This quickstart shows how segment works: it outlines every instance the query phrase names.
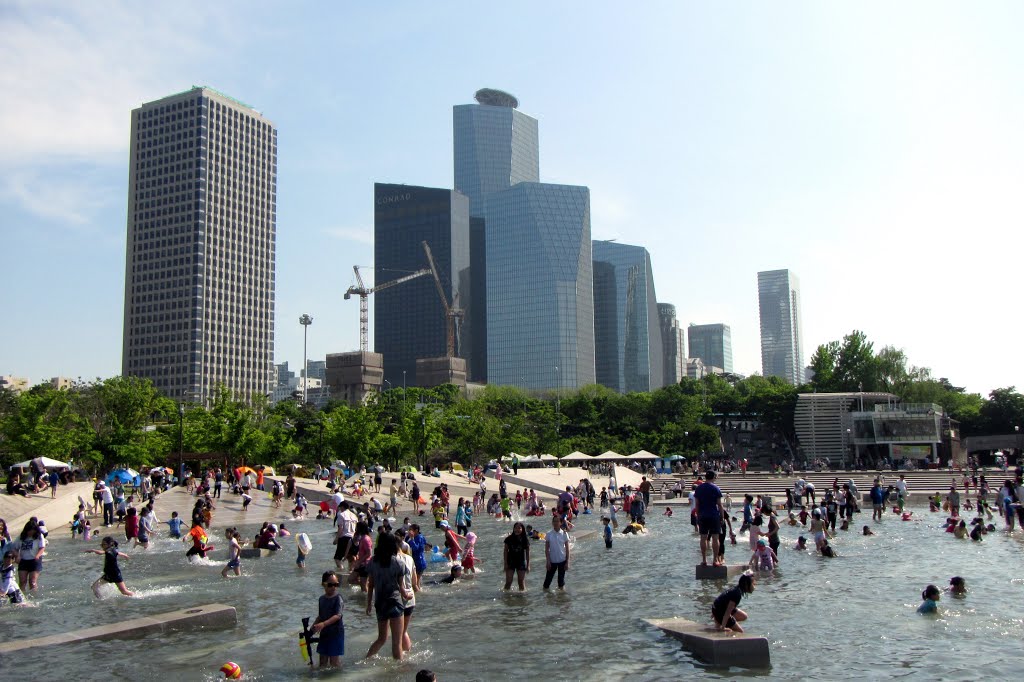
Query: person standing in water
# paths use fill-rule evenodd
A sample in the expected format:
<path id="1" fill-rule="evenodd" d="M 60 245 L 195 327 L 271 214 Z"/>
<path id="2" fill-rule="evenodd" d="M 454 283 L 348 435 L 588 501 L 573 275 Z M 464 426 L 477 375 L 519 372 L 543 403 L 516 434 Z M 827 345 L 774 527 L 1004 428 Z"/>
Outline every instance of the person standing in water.
<path id="1" fill-rule="evenodd" d="M 92 584 L 92 589 L 96 597 L 100 598 L 100 586 L 105 583 L 115 585 L 123 596 L 135 596 L 126 586 L 118 562 L 119 557 L 130 559 L 129 555 L 119 551 L 117 542 L 110 535 L 101 540 L 101 549 L 93 549 L 85 550 L 85 553 L 91 553 L 104 556 L 104 566 L 102 576 Z"/>
<path id="2" fill-rule="evenodd" d="M 570 559 L 570 550 L 568 534 L 562 527 L 562 519 L 556 514 L 552 519 L 552 531 L 548 532 L 545 537 L 546 575 L 543 585 L 543 590 L 548 590 L 557 571 L 558 588 L 563 591 L 565 582 L 565 573 L 569 569 Z"/>
<path id="3" fill-rule="evenodd" d="M 510 591 L 514 573 L 517 579 L 519 591 L 525 591 L 525 574 L 529 572 L 530 554 L 530 541 L 526 534 L 525 527 L 522 522 L 516 521 L 511 532 L 504 540 L 503 555 L 503 561 L 506 579 L 504 589 Z"/>
<path id="4" fill-rule="evenodd" d="M 228 528 L 225 532 L 225 538 L 229 541 L 228 556 L 228 561 L 222 572 L 222 577 L 227 578 L 229 571 L 232 571 L 236 577 L 241 575 L 240 566 L 240 555 L 241 547 L 240 543 L 241 537 L 236 528 Z"/>
<path id="5" fill-rule="evenodd" d="M 335 571 L 328 571 L 322 574 L 322 585 L 325 593 L 318 598 L 318 615 L 310 630 L 320 634 L 317 650 L 320 667 L 340 667 L 341 659 L 344 654 L 345 634 L 342 620 L 344 601 L 338 590 L 341 581 Z"/>
<path id="6" fill-rule="evenodd" d="M 929 584 L 922 593 L 922 604 L 918 607 L 917 612 L 925 614 L 938 612 L 938 602 L 941 598 L 941 590 L 934 585 Z"/>
<path id="7" fill-rule="evenodd" d="M 707 550 L 712 548 L 712 566 L 720 565 L 719 554 L 719 541 L 722 519 L 725 513 L 722 504 L 722 493 L 719 487 L 713 483 L 716 473 L 712 470 L 708 470 L 706 476 L 706 481 L 697 487 L 694 492 L 694 499 L 695 513 L 700 534 L 700 546 L 702 558 L 702 565 L 707 566 Z"/>

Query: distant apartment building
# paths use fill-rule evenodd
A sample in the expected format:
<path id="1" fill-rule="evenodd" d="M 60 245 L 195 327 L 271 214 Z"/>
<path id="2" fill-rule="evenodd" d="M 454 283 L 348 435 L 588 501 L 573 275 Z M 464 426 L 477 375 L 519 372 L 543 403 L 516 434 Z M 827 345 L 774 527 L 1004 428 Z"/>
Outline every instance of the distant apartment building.
<path id="1" fill-rule="evenodd" d="M 269 392 L 274 348 L 274 319 L 277 161 L 277 133 L 275 125 L 252 107 L 207 87 L 197 87 L 148 103 L 132 111 L 130 149 L 122 375 L 149 378 L 162 393 L 178 401 L 205 402 L 220 385 L 242 398 Z"/>
<path id="2" fill-rule="evenodd" d="M 17 394 L 29 389 L 29 379 L 25 377 L 18 377 L 11 375 L 2 375 L 0 378 L 0 389 L 9 390 Z"/>
<path id="3" fill-rule="evenodd" d="M 720 368 L 727 373 L 733 373 L 733 357 L 731 343 L 731 330 L 729 325 L 720 324 L 689 325 L 687 329 L 689 357 L 702 359 L 703 364 Z"/>

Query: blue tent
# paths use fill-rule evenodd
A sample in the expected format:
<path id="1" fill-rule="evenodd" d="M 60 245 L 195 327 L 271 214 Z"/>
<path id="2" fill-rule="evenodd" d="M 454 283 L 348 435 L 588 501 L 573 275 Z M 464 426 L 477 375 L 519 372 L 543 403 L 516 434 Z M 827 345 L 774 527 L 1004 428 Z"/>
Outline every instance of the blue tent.
<path id="1" fill-rule="evenodd" d="M 129 483 L 136 486 L 140 485 L 141 481 L 139 473 L 132 469 L 119 468 L 114 470 L 107 476 L 106 481 L 108 483 L 112 483 L 115 479 L 120 481 L 123 485 Z"/>

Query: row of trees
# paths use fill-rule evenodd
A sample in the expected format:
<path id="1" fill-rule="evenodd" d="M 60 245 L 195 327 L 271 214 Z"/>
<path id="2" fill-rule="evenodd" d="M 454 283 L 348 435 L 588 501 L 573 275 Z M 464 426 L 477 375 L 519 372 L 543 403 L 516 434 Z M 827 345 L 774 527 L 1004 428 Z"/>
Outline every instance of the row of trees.
<path id="1" fill-rule="evenodd" d="M 661 455 L 678 454 L 687 456 L 720 450 L 718 423 L 727 419 L 755 418 L 793 441 L 793 418 L 798 392 L 889 391 L 906 401 L 939 403 L 960 423 L 962 434 L 1012 433 L 1016 425 L 1024 425 L 1024 398 L 1012 387 L 994 390 L 987 399 L 932 376 L 928 369 L 909 366 L 903 351 L 888 346 L 876 352 L 864 334 L 855 330 L 844 339 L 819 346 L 810 362 L 815 375 L 808 385 L 796 388 L 779 379 L 754 376 L 739 380 L 710 376 L 699 381 L 689 380 L 651 392 L 621 395 L 596 385 L 571 393 L 536 395 L 511 387 L 488 387 L 472 399 L 461 397 L 455 387 L 392 389 L 379 394 L 362 407 L 333 402 L 321 410 L 287 401 L 270 406 L 263 397 L 247 403 L 221 389 L 207 405 L 180 406 L 159 394 L 149 381 L 133 377 L 116 377 L 59 390 L 43 384 L 20 394 L 0 390 L 0 464 L 41 456 L 69 459 L 103 470 L 120 464 L 135 467 L 176 462 L 177 450 L 270 465 L 325 463 L 339 458 L 352 465 L 380 462 L 392 465 L 484 461 L 510 452 L 566 454 L 576 449 L 593 455 L 609 449 L 628 454 L 642 448 Z"/>

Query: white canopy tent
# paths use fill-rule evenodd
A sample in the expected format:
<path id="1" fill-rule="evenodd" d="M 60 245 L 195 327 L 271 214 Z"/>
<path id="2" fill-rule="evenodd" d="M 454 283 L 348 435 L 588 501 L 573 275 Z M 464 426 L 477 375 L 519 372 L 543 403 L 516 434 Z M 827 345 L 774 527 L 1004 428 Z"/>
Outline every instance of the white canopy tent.
<path id="1" fill-rule="evenodd" d="M 574 452 L 562 458 L 561 457 L 562 461 L 588 461 L 594 459 L 594 457 L 584 453 L 578 451 L 574 451 Z"/>
<path id="2" fill-rule="evenodd" d="M 45 469 L 70 469 L 72 465 L 47 457 L 39 457 L 31 460 L 27 460 L 13 465 L 15 467 L 27 469 L 32 467 L 32 462 L 35 461 L 42 464 Z"/>
<path id="3" fill-rule="evenodd" d="M 543 454 L 538 457 L 542 461 L 554 461 L 558 460 L 558 458 L 550 454 Z"/>
<path id="4" fill-rule="evenodd" d="M 594 459 L 599 460 L 624 460 L 628 458 L 620 454 L 613 451 L 609 450 L 595 457 Z"/>
<path id="5" fill-rule="evenodd" d="M 645 450 L 641 450 L 628 457 L 629 459 L 636 460 L 654 460 L 659 459 L 659 457 Z"/>

